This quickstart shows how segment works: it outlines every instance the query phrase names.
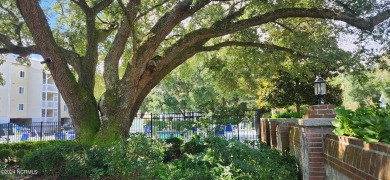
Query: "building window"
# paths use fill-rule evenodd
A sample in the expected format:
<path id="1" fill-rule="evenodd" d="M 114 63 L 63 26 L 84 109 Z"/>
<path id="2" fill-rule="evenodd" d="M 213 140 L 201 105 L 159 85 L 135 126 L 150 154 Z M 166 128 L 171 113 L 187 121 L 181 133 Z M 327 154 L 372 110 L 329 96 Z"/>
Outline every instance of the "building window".
<path id="1" fill-rule="evenodd" d="M 19 105 L 18 109 L 22 111 L 24 110 L 24 104 L 19 104 L 18 107 Z"/>
<path id="2" fill-rule="evenodd" d="M 19 94 L 24 94 L 24 88 L 23 87 L 19 87 Z"/>
<path id="3" fill-rule="evenodd" d="M 64 105 L 64 111 L 68 111 L 68 109 L 66 105 Z"/>
<path id="4" fill-rule="evenodd" d="M 20 77 L 24 78 L 25 76 L 25 72 L 24 71 L 20 71 Z"/>
<path id="5" fill-rule="evenodd" d="M 47 73 L 43 72 L 43 84 L 46 84 L 47 83 L 46 74 Z"/>

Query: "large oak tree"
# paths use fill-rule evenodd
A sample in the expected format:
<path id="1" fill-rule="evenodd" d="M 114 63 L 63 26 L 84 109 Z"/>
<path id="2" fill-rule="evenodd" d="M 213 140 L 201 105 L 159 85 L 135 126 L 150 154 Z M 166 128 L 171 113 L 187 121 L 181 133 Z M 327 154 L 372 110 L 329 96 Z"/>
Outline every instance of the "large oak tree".
<path id="1" fill-rule="evenodd" d="M 195 54 L 208 51 L 216 51 L 227 46 L 252 46 L 261 51 L 282 51 L 296 55 L 300 53 L 293 47 L 280 46 L 272 40 L 266 41 L 255 39 L 242 41 L 233 35 L 252 28 L 258 28 L 259 36 L 267 35 L 267 29 L 261 29 L 262 26 L 271 23 L 276 23 L 282 26 L 281 20 L 293 18 L 299 19 L 314 18 L 342 21 L 363 31 L 369 31 L 388 22 L 390 15 L 388 4 L 379 5 L 372 1 L 347 2 L 343 1 L 305 0 L 280 1 L 252 0 L 152 0 L 148 1 L 136 0 L 81 0 L 59 1 L 19 0 L 13 1 L 1 0 L 0 54 L 11 53 L 27 56 L 34 53 L 42 55 L 69 110 L 78 139 L 84 145 L 114 141 L 126 138 L 134 117 L 147 94 L 170 72 Z M 98 100 L 94 97 L 95 73 L 102 63 L 105 91 Z"/>

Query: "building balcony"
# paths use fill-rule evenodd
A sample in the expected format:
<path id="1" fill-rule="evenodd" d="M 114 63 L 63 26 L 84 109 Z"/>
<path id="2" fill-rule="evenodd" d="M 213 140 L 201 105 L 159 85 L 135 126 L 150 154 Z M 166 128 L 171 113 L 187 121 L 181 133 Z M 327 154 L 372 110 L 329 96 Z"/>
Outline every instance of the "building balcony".
<path id="1" fill-rule="evenodd" d="M 58 92 L 58 90 L 56 86 L 52 84 L 43 84 L 42 87 L 42 91 L 45 92 Z"/>
<path id="2" fill-rule="evenodd" d="M 42 122 L 58 122 L 58 116 L 54 116 L 52 117 L 41 117 Z"/>
<path id="3" fill-rule="evenodd" d="M 42 101 L 42 106 L 40 107 L 45 108 L 58 108 L 58 101 Z"/>

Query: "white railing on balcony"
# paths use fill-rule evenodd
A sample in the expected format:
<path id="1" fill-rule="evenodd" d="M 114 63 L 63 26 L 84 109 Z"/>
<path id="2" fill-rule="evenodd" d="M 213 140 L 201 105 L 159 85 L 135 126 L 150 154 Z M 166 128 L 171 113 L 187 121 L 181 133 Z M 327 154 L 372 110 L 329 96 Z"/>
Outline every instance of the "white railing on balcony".
<path id="1" fill-rule="evenodd" d="M 42 108 L 57 108 L 58 106 L 58 101 L 42 101 Z"/>
<path id="2" fill-rule="evenodd" d="M 45 92 L 58 92 L 58 90 L 56 86 L 51 84 L 43 84 L 42 87 L 42 91 Z"/>
<path id="3" fill-rule="evenodd" d="M 57 122 L 58 120 L 58 116 L 54 116 L 52 117 L 41 117 L 43 123 L 44 122 Z"/>

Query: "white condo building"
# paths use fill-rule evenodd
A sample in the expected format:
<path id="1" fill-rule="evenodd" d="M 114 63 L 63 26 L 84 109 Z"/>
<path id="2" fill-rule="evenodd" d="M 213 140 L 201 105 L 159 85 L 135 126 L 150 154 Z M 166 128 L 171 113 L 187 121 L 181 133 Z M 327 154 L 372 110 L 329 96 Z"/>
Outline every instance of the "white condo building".
<path id="1" fill-rule="evenodd" d="M 30 66 L 22 64 L 17 61 L 16 62 L 17 56 L 13 55 L 7 55 L 3 56 L 0 56 L 0 60 L 4 62 L 0 66 L 0 72 L 5 81 L 5 85 L 0 87 L 0 124 L 12 122 L 17 124 L 20 123 L 45 122 L 61 122 L 63 123 L 70 120 L 70 118 L 67 107 L 60 95 L 52 77 L 48 71 L 44 70 L 44 66 L 37 60 L 30 59 L 31 64 Z"/>

